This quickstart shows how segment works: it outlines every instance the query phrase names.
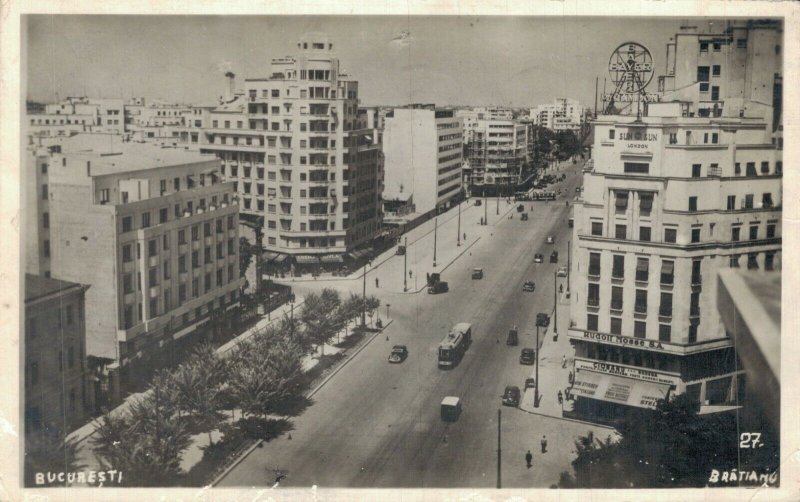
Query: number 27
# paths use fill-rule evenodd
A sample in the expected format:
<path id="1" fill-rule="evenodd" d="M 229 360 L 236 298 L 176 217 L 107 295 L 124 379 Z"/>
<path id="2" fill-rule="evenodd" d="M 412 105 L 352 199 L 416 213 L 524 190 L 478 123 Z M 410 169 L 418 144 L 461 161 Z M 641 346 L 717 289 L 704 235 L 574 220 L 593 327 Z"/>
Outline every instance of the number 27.
<path id="1" fill-rule="evenodd" d="M 755 433 L 745 432 L 740 434 L 740 448 L 757 448 L 760 444 L 760 439 L 761 433 Z"/>

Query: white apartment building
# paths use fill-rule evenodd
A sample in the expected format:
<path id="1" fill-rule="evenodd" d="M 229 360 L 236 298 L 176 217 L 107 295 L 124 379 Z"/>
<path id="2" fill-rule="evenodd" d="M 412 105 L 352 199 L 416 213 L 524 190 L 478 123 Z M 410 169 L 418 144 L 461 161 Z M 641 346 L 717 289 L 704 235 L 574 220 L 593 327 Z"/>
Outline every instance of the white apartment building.
<path id="1" fill-rule="evenodd" d="M 215 153 L 223 162 L 222 173 L 241 197 L 241 213 L 247 217 L 263 219 L 265 248 L 296 265 L 342 262 L 348 252 L 371 242 L 380 232 L 383 165 L 379 136 L 367 121 L 367 115 L 359 111 L 358 83 L 342 72 L 332 41 L 326 35 L 310 34 L 297 43 L 298 56 L 273 59 L 269 76 L 262 78 L 245 79 L 245 93 L 233 93 L 233 74 L 229 73 L 229 92 L 225 102 L 211 110 L 200 140 L 200 152 Z"/>
<path id="2" fill-rule="evenodd" d="M 51 146 L 30 152 L 27 161 L 27 178 L 35 181 L 26 183 L 25 214 L 37 219 L 25 224 L 40 236 L 26 236 L 38 244 L 38 249 L 28 248 L 26 269 L 41 274 L 90 286 L 86 294 L 86 354 L 122 369 L 121 379 L 126 380 L 132 367 L 158 356 L 163 356 L 170 342 L 194 332 L 213 316 L 238 303 L 239 287 L 238 205 L 231 183 L 221 183 L 219 161 L 213 156 L 150 144 L 124 142 L 121 135 L 81 134 L 51 142 Z"/>
<path id="3" fill-rule="evenodd" d="M 578 101 L 567 98 L 556 98 L 553 103 L 540 105 L 530 110 L 530 117 L 535 125 L 556 131 L 568 130 L 579 131 L 583 121 L 583 108 Z"/>
<path id="4" fill-rule="evenodd" d="M 386 116 L 383 140 L 383 148 L 385 159 L 385 179 L 383 197 L 386 213 L 398 213 L 391 207 L 397 202 L 413 205 L 415 213 L 421 215 L 438 212 L 449 207 L 452 202 L 463 195 L 461 173 L 463 158 L 463 135 L 461 119 L 450 109 L 437 108 L 433 105 L 413 105 L 406 107 L 396 108 Z"/>
<path id="5" fill-rule="evenodd" d="M 526 124 L 510 120 L 498 120 L 484 119 L 476 122 L 474 127 L 467 130 L 466 160 L 463 170 L 464 179 L 471 193 L 483 196 L 501 194 L 509 195 L 514 193 L 524 166 L 529 160 L 528 135 L 529 129 Z"/>
<path id="6" fill-rule="evenodd" d="M 57 103 L 47 104 L 43 113 L 29 113 L 25 119 L 25 129 L 27 134 L 31 136 L 67 136 L 80 132 L 96 132 L 122 134 L 125 129 L 124 108 L 122 99 L 102 99 L 82 97 L 68 97 Z"/>

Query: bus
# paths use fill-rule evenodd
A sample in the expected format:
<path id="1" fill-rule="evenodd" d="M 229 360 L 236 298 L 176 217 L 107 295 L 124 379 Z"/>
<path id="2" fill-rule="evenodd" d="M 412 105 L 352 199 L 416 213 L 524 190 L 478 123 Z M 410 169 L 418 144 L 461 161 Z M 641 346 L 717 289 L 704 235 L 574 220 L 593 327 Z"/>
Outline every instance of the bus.
<path id="1" fill-rule="evenodd" d="M 438 366 L 441 368 L 453 368 L 460 361 L 471 342 L 471 324 L 467 323 L 460 323 L 455 325 L 439 344 L 438 351 Z"/>

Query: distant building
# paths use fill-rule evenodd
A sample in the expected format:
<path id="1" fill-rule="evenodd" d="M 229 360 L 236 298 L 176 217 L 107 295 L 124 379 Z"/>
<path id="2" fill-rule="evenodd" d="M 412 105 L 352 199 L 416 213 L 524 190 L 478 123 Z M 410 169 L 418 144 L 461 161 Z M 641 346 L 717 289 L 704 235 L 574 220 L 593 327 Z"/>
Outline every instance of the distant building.
<path id="1" fill-rule="evenodd" d="M 385 159 L 385 188 L 383 193 L 384 211 L 390 217 L 411 213 L 425 215 L 446 209 L 463 196 L 462 184 L 463 136 L 461 119 L 455 115 L 453 110 L 437 108 L 433 105 L 398 107 L 386 116 L 383 140 L 383 148 Z M 408 204 L 413 205 L 413 210 L 408 210 Z"/>
<path id="2" fill-rule="evenodd" d="M 155 101 L 149 101 L 144 98 L 133 98 L 126 102 L 124 108 L 125 132 L 132 141 L 180 140 L 181 131 L 193 125 L 192 121 L 197 121 L 195 107 Z"/>
<path id="3" fill-rule="evenodd" d="M 529 161 L 528 133 L 530 128 L 526 124 L 511 120 L 479 119 L 466 132 L 467 137 L 466 156 L 463 172 L 465 182 L 471 194 L 483 196 L 500 194 L 507 195 L 513 194 L 519 182 L 524 167 Z"/>
<path id="4" fill-rule="evenodd" d="M 555 131 L 571 130 L 577 133 L 580 131 L 583 121 L 583 108 L 578 101 L 567 98 L 556 98 L 553 103 L 540 105 L 530 110 L 530 117 L 535 125 Z"/>
<path id="5" fill-rule="evenodd" d="M 88 286 L 27 274 L 25 278 L 24 365 L 24 386 L 25 436 L 42 432 L 65 434 L 84 423 L 90 417 L 93 410 L 94 388 L 88 378 L 85 347 L 85 307 L 84 296 Z"/>
<path id="6" fill-rule="evenodd" d="M 26 214 L 37 215 L 38 221 L 29 225 L 42 236 L 28 238 L 42 244 L 39 252 L 28 252 L 26 269 L 91 286 L 86 295 L 86 352 L 92 358 L 123 369 L 122 379 L 129 379 L 131 368 L 165 356 L 171 342 L 196 331 L 214 316 L 237 304 L 242 280 L 239 276 L 238 202 L 231 183 L 221 183 L 218 158 L 152 144 L 124 142 L 121 135 L 80 134 L 29 153 L 27 173 L 38 173 L 27 189 Z"/>
<path id="7" fill-rule="evenodd" d="M 236 93 L 233 73 L 228 74 L 228 92 L 220 105 L 211 110 L 200 140 L 201 152 L 215 153 L 223 162 L 222 173 L 242 199 L 241 214 L 258 225 L 263 225 L 264 247 L 280 260 L 296 268 L 313 267 L 328 263 L 341 263 L 355 249 L 369 245 L 381 232 L 380 195 L 382 191 L 383 165 L 379 134 L 365 112 L 359 109 L 358 84 L 342 71 L 331 40 L 325 35 L 309 34 L 298 42 L 298 56 L 272 59 L 270 72 L 266 77 L 245 79 L 243 95 Z"/>
<path id="8" fill-rule="evenodd" d="M 82 97 L 69 97 L 59 102 L 45 105 L 44 112 L 28 113 L 25 118 L 25 130 L 29 136 L 67 136 L 81 132 L 96 132 L 122 134 L 125 130 L 124 107 L 122 99 L 102 99 Z"/>

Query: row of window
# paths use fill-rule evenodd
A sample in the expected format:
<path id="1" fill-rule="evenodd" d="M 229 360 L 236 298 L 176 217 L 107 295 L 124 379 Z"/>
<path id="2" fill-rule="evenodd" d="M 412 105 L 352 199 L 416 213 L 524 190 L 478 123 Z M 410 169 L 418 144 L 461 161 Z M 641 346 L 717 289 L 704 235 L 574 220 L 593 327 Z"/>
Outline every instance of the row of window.
<path id="1" fill-rule="evenodd" d="M 597 252 L 590 252 L 588 274 L 590 280 L 599 280 L 601 273 L 601 253 Z M 672 285 L 674 282 L 674 260 L 662 260 L 662 265 L 660 275 L 660 284 L 665 285 Z M 649 279 L 649 258 L 645 257 L 637 257 L 635 280 L 638 282 L 647 282 Z M 625 255 L 614 254 L 612 257 L 612 270 L 611 277 L 614 279 L 624 279 L 625 275 Z M 693 260 L 692 273 L 692 284 L 699 284 L 701 280 L 700 269 L 701 260 Z"/>
<path id="2" fill-rule="evenodd" d="M 615 224 L 615 229 L 614 238 L 622 240 L 630 239 L 627 233 L 628 226 L 624 224 Z M 677 239 L 677 229 L 668 227 L 664 229 L 663 243 L 675 243 Z M 651 241 L 651 226 L 640 225 L 638 239 L 640 241 L 647 242 Z M 701 243 L 702 225 L 692 225 L 690 243 Z M 596 236 L 604 236 L 603 221 L 591 221 L 591 235 Z M 731 224 L 731 241 L 741 241 L 741 227 L 744 225 L 740 223 Z M 758 222 L 752 222 L 749 227 L 749 240 L 755 240 L 759 239 L 759 228 L 760 226 Z M 770 239 L 776 237 L 776 223 L 768 223 L 766 225 L 766 232 L 764 238 Z M 713 234 L 714 223 L 710 224 L 712 238 Z"/>
<path id="3" fill-rule="evenodd" d="M 123 329 L 129 329 L 137 323 L 144 320 L 142 303 L 136 303 L 136 317 L 134 317 L 134 304 L 125 305 L 123 315 Z M 159 297 L 149 299 L 150 319 L 157 317 L 159 310 Z M 171 303 L 171 290 L 168 288 L 164 290 L 163 301 L 163 312 L 167 312 L 172 308 Z M 215 300 L 209 301 L 205 308 L 207 314 L 210 314 L 214 309 L 214 304 L 217 300 L 221 309 L 225 304 L 225 297 L 224 295 Z M 179 288 L 179 306 L 187 301 L 186 290 L 186 284 L 181 284 Z M 198 321 L 203 315 L 204 306 L 199 306 L 195 308 L 195 321 Z M 193 298 L 199 297 L 199 286 L 198 281 L 193 281 L 192 286 Z M 186 327 L 189 323 L 189 312 L 185 312 L 182 316 L 182 325 Z M 236 298 L 236 291 L 230 292 L 230 303 L 234 302 Z M 211 274 L 206 274 L 206 284 L 209 284 L 211 280 Z M 204 294 L 209 292 L 210 288 L 206 285 Z M 219 280 L 218 285 L 223 285 Z"/>
<path id="4" fill-rule="evenodd" d="M 660 294 L 660 302 L 658 311 L 658 315 L 662 317 L 671 317 L 673 305 L 673 293 L 661 291 Z M 638 314 L 646 314 L 648 307 L 648 291 L 645 289 L 636 289 L 635 293 L 634 312 Z M 624 310 L 623 305 L 623 298 L 624 290 L 622 286 L 611 286 L 610 310 L 620 311 Z M 600 303 L 600 283 L 588 283 L 587 304 L 590 307 L 599 307 Z M 690 317 L 696 317 L 700 315 L 699 298 L 701 293 L 697 292 L 690 293 Z"/>
<path id="5" fill-rule="evenodd" d="M 180 203 L 174 204 L 172 220 L 179 219 L 184 215 L 184 211 L 194 215 L 195 206 L 193 201 L 187 201 L 184 207 Z M 140 228 L 150 228 L 154 223 L 151 211 L 143 211 L 139 216 Z M 130 232 L 134 230 L 134 215 L 122 216 L 122 233 Z M 159 209 L 157 213 L 158 219 L 156 225 L 166 223 L 171 221 L 169 208 L 165 207 Z M 227 229 L 235 228 L 234 215 L 227 215 Z M 223 233 L 222 222 L 222 218 L 217 218 L 216 223 L 217 233 Z M 196 208 L 206 210 L 206 199 L 201 197 Z M 210 198 L 210 204 L 216 206 L 218 199 L 217 195 Z M 221 199 L 223 203 L 228 203 L 228 194 L 224 193 Z M 207 226 L 211 225 L 210 221 L 203 224 Z M 206 235 L 210 235 L 210 230 Z"/>
<path id="6" fill-rule="evenodd" d="M 83 368 L 83 361 L 80 357 L 76 357 L 76 352 L 74 347 L 70 346 L 67 349 L 67 354 L 65 359 L 63 350 L 59 350 L 57 357 L 58 371 L 63 372 L 65 368 L 65 361 L 66 363 L 66 368 L 70 370 L 76 368 L 76 362 L 82 372 Z M 38 385 L 39 381 L 39 360 L 33 360 L 27 364 L 28 376 L 27 384 L 34 386 Z"/>
<path id="7" fill-rule="evenodd" d="M 60 307 L 55 308 L 56 312 L 56 325 L 57 329 L 71 326 L 76 322 L 76 318 L 79 321 L 83 319 L 83 312 L 80 307 L 72 304 L 68 304 L 62 308 Z M 39 335 L 39 330 L 38 321 L 36 316 L 26 317 L 26 323 L 25 328 L 26 336 L 33 338 Z"/>

